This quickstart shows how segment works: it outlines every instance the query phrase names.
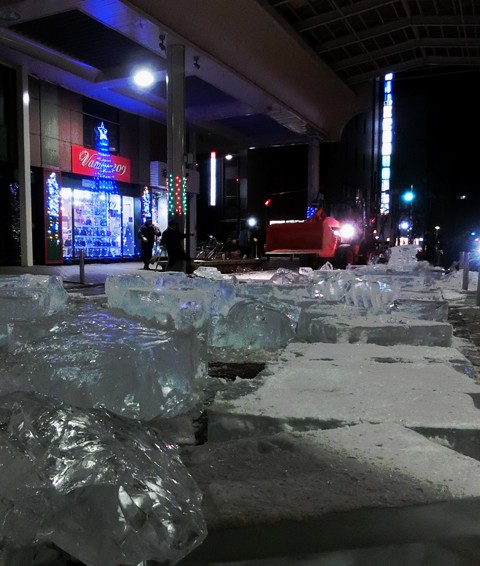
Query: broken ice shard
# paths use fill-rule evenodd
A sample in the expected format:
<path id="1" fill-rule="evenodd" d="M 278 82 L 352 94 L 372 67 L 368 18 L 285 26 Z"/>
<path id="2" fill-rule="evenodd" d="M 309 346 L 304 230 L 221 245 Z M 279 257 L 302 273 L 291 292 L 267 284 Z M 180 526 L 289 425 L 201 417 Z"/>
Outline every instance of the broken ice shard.
<path id="1" fill-rule="evenodd" d="M 201 509 L 201 495 L 199 489 L 180 460 L 175 446 L 166 444 L 138 422 L 121 418 L 103 410 L 83 410 L 29 393 L 15 393 L 0 397 L 0 447 L 2 462 L 0 469 L 0 495 L 2 551 L 30 546 L 54 544 L 74 558 L 92 566 L 135 566 L 145 560 L 154 560 L 164 564 L 173 564 L 183 558 L 205 538 L 206 528 Z"/>
<path id="2" fill-rule="evenodd" d="M 197 405 L 203 394 L 203 381 L 207 375 L 202 350 L 204 346 L 193 330 L 187 332 L 163 331 L 144 321 L 116 315 L 90 304 L 78 303 L 60 315 L 37 319 L 34 324 L 19 322 L 12 326 L 9 338 L 9 353 L 4 355 L 0 367 L 0 394 L 22 391 L 34 391 L 83 408 L 102 407 L 122 416 L 147 420 L 160 416 L 170 417 L 185 413 Z"/>

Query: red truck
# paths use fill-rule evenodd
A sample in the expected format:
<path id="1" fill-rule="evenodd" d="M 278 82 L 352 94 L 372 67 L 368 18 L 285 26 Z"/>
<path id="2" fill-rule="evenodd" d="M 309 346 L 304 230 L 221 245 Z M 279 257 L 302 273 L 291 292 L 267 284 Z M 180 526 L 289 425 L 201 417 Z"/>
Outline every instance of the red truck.
<path id="1" fill-rule="evenodd" d="M 265 248 L 267 256 L 299 256 L 301 265 L 317 268 L 328 261 L 336 268 L 342 269 L 355 262 L 358 246 L 347 244 L 341 242 L 340 232 L 342 225 L 338 220 L 325 214 L 320 208 L 312 217 L 304 221 L 271 224 L 267 227 Z"/>

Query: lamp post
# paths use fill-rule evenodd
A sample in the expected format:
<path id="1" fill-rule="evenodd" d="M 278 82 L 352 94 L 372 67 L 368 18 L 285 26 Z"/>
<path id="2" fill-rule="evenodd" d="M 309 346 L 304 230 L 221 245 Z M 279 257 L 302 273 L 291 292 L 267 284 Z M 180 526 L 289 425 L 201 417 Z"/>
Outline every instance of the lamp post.
<path id="1" fill-rule="evenodd" d="M 413 190 L 413 184 L 410 188 L 402 194 L 402 200 L 408 205 L 409 209 L 410 232 L 409 243 L 412 243 L 413 237 L 413 203 L 415 199 L 415 194 Z"/>

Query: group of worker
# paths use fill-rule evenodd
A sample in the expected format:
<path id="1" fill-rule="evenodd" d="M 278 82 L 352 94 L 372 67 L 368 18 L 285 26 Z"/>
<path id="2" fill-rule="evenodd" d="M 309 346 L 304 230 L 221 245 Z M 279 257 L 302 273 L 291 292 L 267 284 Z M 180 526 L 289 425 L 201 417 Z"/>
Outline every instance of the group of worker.
<path id="1" fill-rule="evenodd" d="M 185 262 L 187 273 L 193 271 L 193 262 L 184 249 L 181 241 L 194 234 L 183 233 L 179 229 L 179 225 L 177 220 L 173 219 L 169 221 L 167 229 L 162 233 L 157 226 L 154 225 L 151 217 L 148 217 L 138 232 L 138 236 L 141 241 L 141 259 L 144 264 L 143 270 L 150 270 L 150 264 L 152 257 L 154 244 L 158 241 L 166 250 L 168 257 L 168 270 L 183 270 L 183 266 L 179 268 L 180 262 Z"/>

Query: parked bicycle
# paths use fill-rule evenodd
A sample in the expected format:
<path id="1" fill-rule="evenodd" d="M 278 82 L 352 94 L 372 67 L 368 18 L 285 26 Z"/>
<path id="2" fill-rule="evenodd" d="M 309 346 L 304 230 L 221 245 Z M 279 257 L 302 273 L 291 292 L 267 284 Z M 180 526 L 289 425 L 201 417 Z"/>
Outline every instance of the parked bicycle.
<path id="1" fill-rule="evenodd" d="M 218 259 L 218 254 L 223 250 L 224 244 L 216 239 L 213 235 L 209 235 L 207 241 L 199 244 L 195 258 L 201 260 L 207 260 Z"/>

